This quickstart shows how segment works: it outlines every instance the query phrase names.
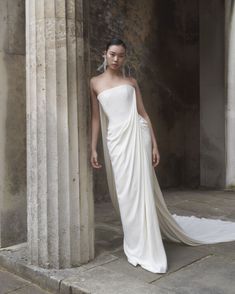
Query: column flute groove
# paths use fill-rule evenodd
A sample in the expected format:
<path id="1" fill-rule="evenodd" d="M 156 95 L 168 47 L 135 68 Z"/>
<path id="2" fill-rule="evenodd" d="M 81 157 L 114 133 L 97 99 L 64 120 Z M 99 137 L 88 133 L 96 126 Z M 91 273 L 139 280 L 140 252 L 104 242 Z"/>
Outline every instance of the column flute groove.
<path id="1" fill-rule="evenodd" d="M 80 265 L 87 262 L 94 257 L 94 214 L 92 184 L 92 174 L 89 162 L 88 148 L 89 142 L 89 108 L 88 89 L 89 64 L 88 51 L 89 47 L 88 31 L 83 30 L 84 26 L 88 25 L 86 19 L 88 14 L 83 5 L 84 0 L 46 0 L 42 1 L 26 0 L 27 54 L 27 174 L 28 184 L 27 198 L 28 214 L 28 236 L 29 258 L 31 263 L 47 268 L 66 268 Z"/>

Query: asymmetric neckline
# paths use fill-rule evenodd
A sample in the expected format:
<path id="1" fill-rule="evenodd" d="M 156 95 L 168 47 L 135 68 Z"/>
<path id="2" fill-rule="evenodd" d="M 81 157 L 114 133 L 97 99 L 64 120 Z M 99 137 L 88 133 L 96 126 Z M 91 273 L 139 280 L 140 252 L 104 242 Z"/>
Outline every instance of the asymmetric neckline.
<path id="1" fill-rule="evenodd" d="M 132 85 L 127 83 L 123 84 L 122 84 L 109 88 L 106 89 L 101 91 L 97 96 L 97 98 L 103 93 L 107 91 L 112 90 L 112 89 L 124 86 L 129 86 L 135 89 L 136 88 Z"/>

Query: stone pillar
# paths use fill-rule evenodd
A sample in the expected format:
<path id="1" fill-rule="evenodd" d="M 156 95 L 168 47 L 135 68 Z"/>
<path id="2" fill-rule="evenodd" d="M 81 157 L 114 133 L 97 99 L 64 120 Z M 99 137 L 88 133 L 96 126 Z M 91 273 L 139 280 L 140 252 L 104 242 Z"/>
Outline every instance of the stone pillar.
<path id="1" fill-rule="evenodd" d="M 85 263 L 94 258 L 94 214 L 91 171 L 89 162 L 88 145 L 89 100 L 88 73 L 89 66 L 88 49 L 87 0 L 26 0 L 26 27 L 27 99 L 27 167 L 28 235 L 29 257 L 32 264 L 47 268 L 67 268 Z"/>
<path id="2" fill-rule="evenodd" d="M 226 187 L 230 189 L 230 188 L 235 189 L 235 6 L 234 1 L 228 0 L 226 2 L 226 45 L 227 61 L 226 65 L 227 73 L 227 90 L 226 125 L 226 150 L 227 154 L 226 159 Z"/>
<path id="3" fill-rule="evenodd" d="M 26 117 L 25 105 L 26 101 L 25 86 L 25 17 L 24 0 L 2 0 L 0 3 L 0 101 L 0 248 L 27 241 L 27 222 L 26 199 Z"/>
<path id="4" fill-rule="evenodd" d="M 200 0 L 199 10 L 200 30 L 200 176 L 200 182 L 202 186 L 214 188 L 225 188 L 226 166 L 225 127 L 226 98 L 225 73 L 225 32 L 224 28 L 225 24 L 225 6 L 224 1 L 218 0 Z"/>

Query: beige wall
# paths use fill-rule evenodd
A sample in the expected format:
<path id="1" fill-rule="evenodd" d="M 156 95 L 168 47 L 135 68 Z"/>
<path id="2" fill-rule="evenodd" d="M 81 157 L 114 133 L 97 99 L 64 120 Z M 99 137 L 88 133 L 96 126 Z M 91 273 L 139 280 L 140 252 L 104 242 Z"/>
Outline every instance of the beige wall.
<path id="1" fill-rule="evenodd" d="M 25 31 L 24 26 L 25 22 L 24 9 L 24 0 L 2 0 L 0 3 L 0 72 L 1 76 L 0 81 L 0 182 L 0 226 L 1 230 L 0 241 L 0 246 L 5 246 L 26 240 L 26 149 L 25 144 L 26 138 L 25 111 Z"/>

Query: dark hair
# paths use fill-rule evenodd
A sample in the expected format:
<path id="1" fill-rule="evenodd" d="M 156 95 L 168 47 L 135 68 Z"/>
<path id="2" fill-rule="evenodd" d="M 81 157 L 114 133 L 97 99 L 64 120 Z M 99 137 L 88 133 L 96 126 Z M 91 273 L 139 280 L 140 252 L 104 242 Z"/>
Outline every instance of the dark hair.
<path id="1" fill-rule="evenodd" d="M 125 49 L 126 51 L 127 47 L 126 49 L 126 44 L 120 39 L 116 38 L 112 38 L 111 41 L 108 42 L 106 46 L 106 51 L 108 51 L 109 47 L 113 45 L 122 45 Z"/>

